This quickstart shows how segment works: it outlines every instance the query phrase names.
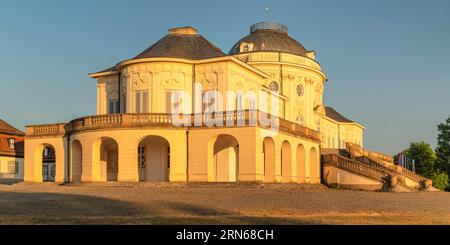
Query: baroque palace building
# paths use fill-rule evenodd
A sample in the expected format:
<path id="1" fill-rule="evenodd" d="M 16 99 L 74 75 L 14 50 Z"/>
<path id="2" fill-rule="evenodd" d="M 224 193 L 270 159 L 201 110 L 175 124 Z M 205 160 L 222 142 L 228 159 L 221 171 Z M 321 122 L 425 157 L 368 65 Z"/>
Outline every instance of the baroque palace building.
<path id="1" fill-rule="evenodd" d="M 315 52 L 306 50 L 303 45 L 288 35 L 287 27 L 273 22 L 263 22 L 252 25 L 250 34 L 239 40 L 226 55 L 191 27 L 174 28 L 164 37 L 134 58 L 123 61 L 106 70 L 90 74 L 97 82 L 97 115 L 74 119 L 70 122 L 44 125 L 31 125 L 26 127 L 24 181 L 29 182 L 39 182 L 51 180 L 57 182 L 95 182 L 118 181 L 126 182 L 149 181 L 194 182 L 225 182 L 248 181 L 275 182 L 320 183 L 320 151 L 324 148 L 344 149 L 348 142 L 363 147 L 363 126 L 346 118 L 333 109 L 322 104 L 326 76 L 316 58 Z M 54 152 L 55 178 L 44 178 L 43 170 L 45 155 L 49 151 Z"/>

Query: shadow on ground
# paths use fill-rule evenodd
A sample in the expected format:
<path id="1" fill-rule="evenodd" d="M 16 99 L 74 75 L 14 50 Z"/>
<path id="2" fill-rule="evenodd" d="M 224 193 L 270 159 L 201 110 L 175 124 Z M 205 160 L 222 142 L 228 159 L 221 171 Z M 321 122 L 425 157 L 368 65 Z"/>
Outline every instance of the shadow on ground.
<path id="1" fill-rule="evenodd" d="M 237 213 L 175 201 L 168 202 L 166 201 L 157 203 L 158 208 L 151 208 L 145 207 L 129 202 L 108 198 L 83 195 L 52 193 L 22 192 L 10 192 L 0 191 L 0 224 L 315 224 L 312 222 L 295 219 L 272 217 L 263 217 L 243 216 Z"/>

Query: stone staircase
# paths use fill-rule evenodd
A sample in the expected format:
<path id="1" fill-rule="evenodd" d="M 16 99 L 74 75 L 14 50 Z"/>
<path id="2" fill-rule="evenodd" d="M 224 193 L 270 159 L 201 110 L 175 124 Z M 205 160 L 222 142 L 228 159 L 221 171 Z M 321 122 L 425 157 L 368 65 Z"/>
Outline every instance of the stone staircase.
<path id="1" fill-rule="evenodd" d="M 436 191 L 432 186 L 432 181 L 398 165 L 394 165 L 392 158 L 381 153 L 367 151 L 354 144 L 347 143 L 347 149 L 335 151 L 325 150 L 322 151 L 322 179 L 325 184 L 332 187 L 353 189 L 374 190 L 405 192 L 409 192 L 422 190 L 429 191 Z"/>

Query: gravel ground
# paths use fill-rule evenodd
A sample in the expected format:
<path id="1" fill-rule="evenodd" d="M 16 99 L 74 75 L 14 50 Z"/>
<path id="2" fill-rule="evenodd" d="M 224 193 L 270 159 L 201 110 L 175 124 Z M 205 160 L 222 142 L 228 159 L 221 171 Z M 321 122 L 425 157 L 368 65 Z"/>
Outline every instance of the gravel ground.
<path id="1" fill-rule="evenodd" d="M 418 192 L 414 193 L 391 193 L 329 189 L 323 186 L 309 185 L 224 185 L 198 184 L 194 185 L 146 183 L 146 184 L 95 184 L 76 186 L 71 185 L 33 184 L 0 185 L 0 224 L 450 224 L 450 193 L 439 192 L 435 193 Z"/>

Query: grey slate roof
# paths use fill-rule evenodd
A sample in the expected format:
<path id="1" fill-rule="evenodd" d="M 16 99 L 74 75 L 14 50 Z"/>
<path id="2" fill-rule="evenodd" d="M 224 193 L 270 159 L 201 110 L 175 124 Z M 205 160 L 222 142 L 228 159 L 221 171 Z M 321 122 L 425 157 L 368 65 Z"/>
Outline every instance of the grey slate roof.
<path id="1" fill-rule="evenodd" d="M 327 107 L 329 106 L 325 107 L 326 115 L 328 117 L 338 122 L 348 123 L 352 123 L 355 122 L 345 117 L 338 112 L 334 109 L 331 107 Z"/>
<path id="2" fill-rule="evenodd" d="M 254 30 L 247 36 L 238 41 L 231 49 L 229 52 L 230 55 L 240 54 L 240 46 L 242 42 L 253 43 L 254 46 L 251 52 L 266 51 L 270 51 L 290 53 L 295 54 L 301 56 L 306 56 L 307 51 L 304 46 L 294 39 L 290 37 L 287 33 L 282 31 L 271 29 L 257 29 L 259 30 Z"/>
<path id="3" fill-rule="evenodd" d="M 180 58 L 194 60 L 204 59 L 225 56 L 225 55 L 222 51 L 207 40 L 203 36 L 196 34 L 197 35 L 175 34 L 170 33 L 165 36 L 157 42 L 147 49 L 135 57 L 134 59 L 145 58 L 165 57 L 170 58 Z"/>

